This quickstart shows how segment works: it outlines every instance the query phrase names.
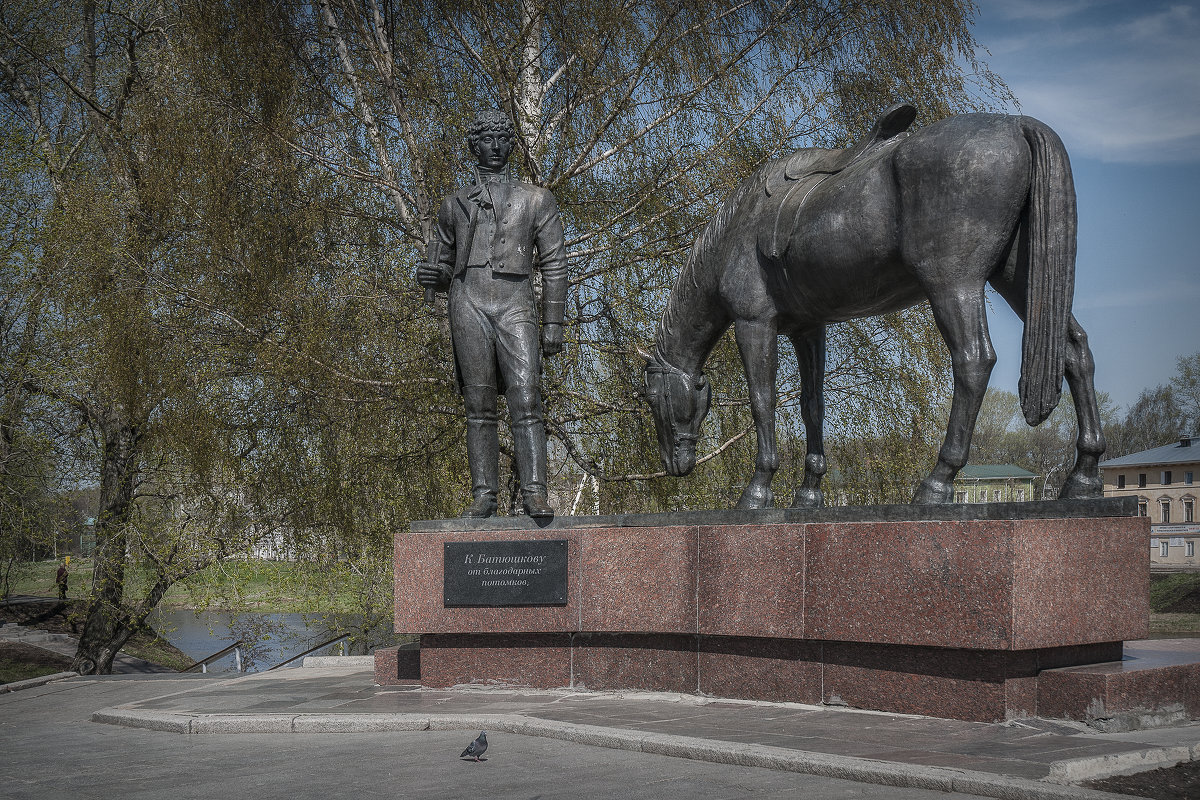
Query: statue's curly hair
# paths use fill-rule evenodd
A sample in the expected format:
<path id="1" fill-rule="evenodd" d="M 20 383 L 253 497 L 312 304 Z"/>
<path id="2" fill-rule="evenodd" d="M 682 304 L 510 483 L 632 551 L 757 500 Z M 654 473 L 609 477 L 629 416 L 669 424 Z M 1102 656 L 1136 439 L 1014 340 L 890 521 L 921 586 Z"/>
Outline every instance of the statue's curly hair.
<path id="1" fill-rule="evenodd" d="M 478 112 L 468 128 L 467 139 L 472 148 L 483 134 L 489 132 L 500 132 L 505 134 L 510 138 L 515 138 L 515 127 L 511 118 L 504 112 L 493 109 L 486 109 Z"/>

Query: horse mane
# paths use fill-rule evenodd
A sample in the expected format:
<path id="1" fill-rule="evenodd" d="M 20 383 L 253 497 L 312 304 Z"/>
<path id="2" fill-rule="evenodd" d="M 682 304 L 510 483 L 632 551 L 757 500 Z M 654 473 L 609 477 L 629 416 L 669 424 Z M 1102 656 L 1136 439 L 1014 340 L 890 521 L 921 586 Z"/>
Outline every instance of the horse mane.
<path id="1" fill-rule="evenodd" d="M 725 199 L 695 241 L 685 265 L 678 275 L 656 334 L 656 353 L 661 359 L 663 338 L 670 335 L 673 328 L 673 320 L 677 313 L 677 299 L 681 294 L 678 290 L 689 281 L 694 289 L 700 289 L 697 271 L 708 267 L 707 257 L 722 239 L 743 201 L 755 192 L 764 191 L 770 169 L 779 159 L 768 161 L 759 167 L 732 192 Z"/>

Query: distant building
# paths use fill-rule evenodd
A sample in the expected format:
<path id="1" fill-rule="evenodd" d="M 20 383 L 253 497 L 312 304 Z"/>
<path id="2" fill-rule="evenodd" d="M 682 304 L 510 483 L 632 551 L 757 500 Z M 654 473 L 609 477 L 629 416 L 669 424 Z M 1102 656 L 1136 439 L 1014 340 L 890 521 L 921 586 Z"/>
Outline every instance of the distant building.
<path id="1" fill-rule="evenodd" d="M 976 465 L 968 464 L 961 469 L 954 481 L 954 499 L 958 503 L 1009 502 L 1022 502 L 1036 499 L 1035 486 L 1038 475 L 1011 464 L 999 465 Z"/>
<path id="2" fill-rule="evenodd" d="M 1200 527 L 1195 516 L 1196 498 L 1195 474 L 1200 473 L 1200 437 L 1188 436 L 1174 443 L 1101 462 L 1105 497 L 1137 496 L 1138 500 L 1138 515 L 1151 517 L 1150 561 L 1153 565 L 1200 566 L 1197 551 L 1200 547 Z"/>

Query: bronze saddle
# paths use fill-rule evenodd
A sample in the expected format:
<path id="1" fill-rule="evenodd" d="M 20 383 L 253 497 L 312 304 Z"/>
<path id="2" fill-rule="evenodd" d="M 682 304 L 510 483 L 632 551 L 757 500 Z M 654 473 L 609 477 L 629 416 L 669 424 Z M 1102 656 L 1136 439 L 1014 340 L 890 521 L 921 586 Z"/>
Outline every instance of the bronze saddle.
<path id="1" fill-rule="evenodd" d="M 764 187 L 768 197 L 777 198 L 775 212 L 765 214 L 759 228 L 758 243 L 760 252 L 772 259 L 780 259 L 786 251 L 795 220 L 807 199 L 825 180 L 852 165 L 882 154 L 886 145 L 900 141 L 918 113 L 913 105 L 901 103 L 893 106 L 883 113 L 866 136 L 849 148 L 832 150 L 820 149 L 802 149 L 773 163 L 769 168 Z"/>

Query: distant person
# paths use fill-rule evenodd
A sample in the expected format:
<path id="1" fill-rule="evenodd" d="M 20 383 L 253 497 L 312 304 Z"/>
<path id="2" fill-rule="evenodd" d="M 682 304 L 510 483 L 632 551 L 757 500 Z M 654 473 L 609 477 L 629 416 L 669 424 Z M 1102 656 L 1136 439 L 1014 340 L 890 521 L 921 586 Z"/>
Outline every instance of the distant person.
<path id="1" fill-rule="evenodd" d="M 68 568 L 65 562 L 59 566 L 56 575 L 56 582 L 58 590 L 59 600 L 67 600 L 68 576 Z"/>

